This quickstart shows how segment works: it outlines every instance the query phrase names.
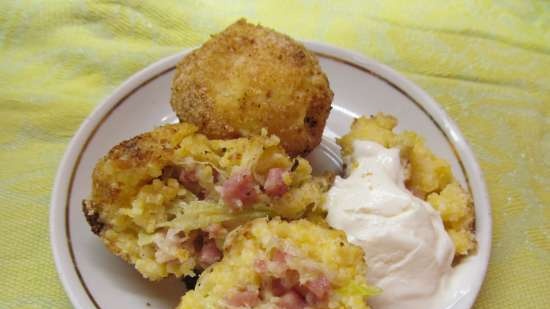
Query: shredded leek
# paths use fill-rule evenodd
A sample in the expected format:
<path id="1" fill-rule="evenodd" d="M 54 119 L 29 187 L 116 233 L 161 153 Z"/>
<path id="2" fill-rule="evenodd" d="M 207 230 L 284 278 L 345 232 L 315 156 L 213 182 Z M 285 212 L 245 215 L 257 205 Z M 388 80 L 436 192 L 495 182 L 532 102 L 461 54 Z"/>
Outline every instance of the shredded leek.
<path id="1" fill-rule="evenodd" d="M 161 224 L 160 227 L 176 228 L 179 230 L 188 231 L 205 228 L 212 224 L 226 222 L 240 224 L 258 218 L 272 215 L 271 209 L 263 205 L 259 204 L 249 209 L 245 209 L 241 211 L 234 212 L 229 209 L 222 203 L 218 203 L 210 201 L 193 201 L 189 202 L 177 201 L 172 209 L 176 217 L 171 221 Z"/>
<path id="2" fill-rule="evenodd" d="M 367 297 L 379 295 L 383 291 L 380 288 L 355 281 L 351 281 L 350 283 L 343 287 L 337 290 L 339 294 L 345 296 L 352 296 L 361 295 Z"/>

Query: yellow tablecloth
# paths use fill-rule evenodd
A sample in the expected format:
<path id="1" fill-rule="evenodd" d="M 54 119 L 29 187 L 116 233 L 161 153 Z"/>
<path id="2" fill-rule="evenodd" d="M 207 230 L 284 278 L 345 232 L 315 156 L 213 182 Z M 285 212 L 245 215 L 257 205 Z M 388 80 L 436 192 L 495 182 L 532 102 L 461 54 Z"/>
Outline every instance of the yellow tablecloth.
<path id="1" fill-rule="evenodd" d="M 493 252 L 488 275 L 475 308 L 550 308 L 550 42 L 550 3 L 546 1 L 509 0 L 495 1 L 468 0 L 464 1 L 284 1 L 251 2 L 243 1 L 150 1 L 121 3 L 114 1 L 0 1 L 0 308 L 69 308 L 70 304 L 58 280 L 52 259 L 48 234 L 49 199 L 55 171 L 69 140 L 87 114 L 121 82 L 146 65 L 186 47 L 197 45 L 239 17 L 243 16 L 301 39 L 316 40 L 359 51 L 404 73 L 434 96 L 457 122 L 472 145 L 485 173 L 492 201 L 494 223 Z"/>

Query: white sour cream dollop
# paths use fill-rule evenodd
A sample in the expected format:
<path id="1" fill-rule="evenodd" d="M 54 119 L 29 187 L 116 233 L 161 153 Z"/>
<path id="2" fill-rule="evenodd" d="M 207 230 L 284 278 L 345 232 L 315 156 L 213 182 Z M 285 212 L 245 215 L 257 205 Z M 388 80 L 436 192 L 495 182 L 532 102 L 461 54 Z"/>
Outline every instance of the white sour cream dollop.
<path id="1" fill-rule="evenodd" d="M 445 230 L 439 213 L 424 201 L 414 196 L 404 185 L 404 167 L 400 160 L 399 151 L 396 147 L 388 149 L 377 143 L 366 141 L 355 141 L 352 158 L 355 164 L 346 178 L 337 177 L 333 186 L 329 192 L 327 204 L 328 212 L 327 220 L 330 225 L 347 233 L 350 242 L 363 248 L 368 268 L 368 282 L 384 290 L 381 294 L 369 300 L 370 305 L 375 309 L 432 308 L 441 303 L 440 287 L 452 270 L 452 262 L 454 255 L 454 245 Z"/>

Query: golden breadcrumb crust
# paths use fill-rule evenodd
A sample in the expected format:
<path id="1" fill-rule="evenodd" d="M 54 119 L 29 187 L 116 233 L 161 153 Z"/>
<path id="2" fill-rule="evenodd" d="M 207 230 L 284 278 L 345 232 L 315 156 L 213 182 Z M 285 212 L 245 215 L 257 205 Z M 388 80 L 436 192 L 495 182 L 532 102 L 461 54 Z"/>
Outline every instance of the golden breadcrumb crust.
<path id="1" fill-rule="evenodd" d="M 266 128 L 269 133 L 279 136 L 282 145 L 290 155 L 304 154 L 315 148 L 320 142 L 325 123 L 331 108 L 333 94 L 329 87 L 328 79 L 322 71 L 315 55 L 308 51 L 304 46 L 285 35 L 259 25 L 254 25 L 241 18 L 222 32 L 213 36 L 199 48 L 189 54 L 178 64 L 172 85 L 171 104 L 181 121 L 196 124 L 201 132 L 211 138 L 229 138 L 259 134 L 262 128 Z"/>

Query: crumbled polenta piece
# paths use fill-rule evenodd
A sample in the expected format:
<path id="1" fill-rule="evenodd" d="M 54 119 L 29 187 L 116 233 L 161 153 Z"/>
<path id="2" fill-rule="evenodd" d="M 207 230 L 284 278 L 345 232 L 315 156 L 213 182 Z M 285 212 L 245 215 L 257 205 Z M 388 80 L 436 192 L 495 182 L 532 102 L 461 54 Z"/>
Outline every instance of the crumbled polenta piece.
<path id="1" fill-rule="evenodd" d="M 365 265 L 362 248 L 349 244 L 344 232 L 318 225 L 303 219 L 290 222 L 274 219 L 270 221 L 263 219 L 257 219 L 232 232 L 226 239 L 223 260 L 207 269 L 201 276 L 195 289 L 182 296 L 178 309 L 227 308 L 237 307 L 250 308 L 274 308 L 282 302 L 294 301 L 294 307 L 300 307 L 301 299 L 308 299 L 310 303 L 308 308 L 361 309 L 369 308 L 366 302 L 368 296 L 376 294 L 379 290 L 368 285 L 366 281 L 367 266 Z M 313 283 L 322 283 L 313 285 L 316 295 L 309 295 Z M 292 298 L 296 293 L 300 293 L 296 298 Z M 285 282 L 281 287 L 279 282 Z"/>
<path id="2" fill-rule="evenodd" d="M 469 194 L 462 189 L 455 181 L 445 187 L 440 193 L 433 193 L 428 196 L 427 200 L 434 208 L 440 212 L 442 218 L 446 228 L 454 243 L 457 254 L 464 255 L 475 248 L 475 237 L 472 230 L 474 221 L 474 214 L 472 200 Z"/>

